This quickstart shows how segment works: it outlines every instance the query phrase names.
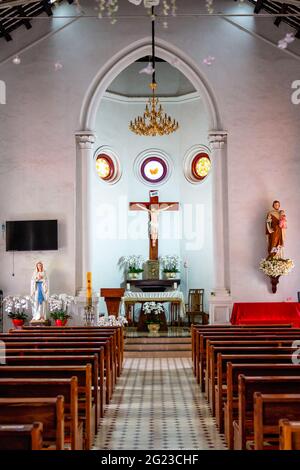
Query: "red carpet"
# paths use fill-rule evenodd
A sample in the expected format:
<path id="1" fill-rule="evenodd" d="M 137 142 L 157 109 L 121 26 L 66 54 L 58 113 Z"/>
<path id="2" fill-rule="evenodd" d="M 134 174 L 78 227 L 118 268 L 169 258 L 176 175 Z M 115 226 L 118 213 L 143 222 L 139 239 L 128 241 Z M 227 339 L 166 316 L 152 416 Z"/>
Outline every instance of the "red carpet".
<path id="1" fill-rule="evenodd" d="M 300 303 L 292 302 L 274 302 L 266 303 L 260 302 L 258 303 L 234 303 L 233 309 L 230 321 L 233 325 L 246 324 L 290 324 L 294 327 L 300 328 Z"/>

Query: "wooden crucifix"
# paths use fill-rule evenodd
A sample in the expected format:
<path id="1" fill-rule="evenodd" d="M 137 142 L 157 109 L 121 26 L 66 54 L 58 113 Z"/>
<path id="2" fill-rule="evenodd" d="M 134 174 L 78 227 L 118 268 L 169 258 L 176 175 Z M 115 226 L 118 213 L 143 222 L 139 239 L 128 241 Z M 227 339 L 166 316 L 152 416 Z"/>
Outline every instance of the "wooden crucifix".
<path id="1" fill-rule="evenodd" d="M 159 202 L 159 195 L 158 191 L 149 191 L 149 202 L 130 202 L 129 207 L 130 211 L 147 211 L 149 215 L 149 260 L 158 260 L 158 237 L 159 217 L 159 213 L 165 211 L 175 211 L 179 210 L 179 202 Z"/>

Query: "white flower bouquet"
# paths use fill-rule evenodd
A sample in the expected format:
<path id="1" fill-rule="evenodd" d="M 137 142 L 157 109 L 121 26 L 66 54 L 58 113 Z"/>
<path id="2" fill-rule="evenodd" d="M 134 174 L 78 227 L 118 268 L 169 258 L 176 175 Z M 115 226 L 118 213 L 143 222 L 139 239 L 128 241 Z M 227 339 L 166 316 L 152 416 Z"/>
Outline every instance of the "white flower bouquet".
<path id="1" fill-rule="evenodd" d="M 143 311 L 147 317 L 146 323 L 160 323 L 160 315 L 164 312 L 164 308 L 162 303 L 158 302 L 145 302 L 143 306 Z"/>
<path id="2" fill-rule="evenodd" d="M 67 312 L 69 307 L 72 303 L 74 301 L 74 297 L 66 294 L 54 294 L 49 297 L 48 303 L 49 305 L 50 316 L 55 320 L 65 320 L 72 317 Z"/>
<path id="3" fill-rule="evenodd" d="M 287 275 L 291 272 L 294 267 L 294 263 L 291 259 L 271 258 L 269 259 L 262 259 L 260 263 L 259 268 L 261 270 L 267 275 L 271 277 L 278 277 L 283 275 Z"/>
<path id="4" fill-rule="evenodd" d="M 164 274 L 170 272 L 175 273 L 179 272 L 180 260 L 180 258 L 176 255 L 165 255 L 167 256 L 160 257 L 160 262 L 162 266 Z"/>
<path id="5" fill-rule="evenodd" d="M 28 317 L 28 311 L 32 304 L 32 300 L 30 296 L 6 296 L 3 300 L 4 309 L 7 314 L 8 312 L 8 317 L 12 319 L 26 320 Z"/>
<path id="6" fill-rule="evenodd" d="M 128 256 L 125 256 L 119 259 L 119 265 L 125 269 L 128 273 L 138 273 L 136 274 L 143 272 L 143 266 L 144 260 L 142 256 L 138 255 L 132 255 Z"/>
<path id="7" fill-rule="evenodd" d="M 102 327 L 119 326 L 126 326 L 128 323 L 127 319 L 124 317 L 118 316 L 120 317 L 116 317 L 113 315 L 111 315 L 107 317 L 106 316 L 102 316 L 100 317 L 98 322 L 98 326 Z"/>

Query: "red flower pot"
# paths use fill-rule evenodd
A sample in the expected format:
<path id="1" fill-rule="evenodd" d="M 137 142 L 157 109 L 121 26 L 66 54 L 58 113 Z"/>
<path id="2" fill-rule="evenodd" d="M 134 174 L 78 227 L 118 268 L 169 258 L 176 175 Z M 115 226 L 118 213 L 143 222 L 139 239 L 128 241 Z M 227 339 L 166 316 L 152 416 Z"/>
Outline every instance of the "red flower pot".
<path id="1" fill-rule="evenodd" d="M 64 320 L 58 319 L 55 320 L 55 325 L 58 326 L 65 326 L 67 322 L 67 319 Z"/>
<path id="2" fill-rule="evenodd" d="M 22 327 L 24 324 L 24 320 L 22 319 L 12 319 L 12 322 L 15 327 L 18 328 Z"/>

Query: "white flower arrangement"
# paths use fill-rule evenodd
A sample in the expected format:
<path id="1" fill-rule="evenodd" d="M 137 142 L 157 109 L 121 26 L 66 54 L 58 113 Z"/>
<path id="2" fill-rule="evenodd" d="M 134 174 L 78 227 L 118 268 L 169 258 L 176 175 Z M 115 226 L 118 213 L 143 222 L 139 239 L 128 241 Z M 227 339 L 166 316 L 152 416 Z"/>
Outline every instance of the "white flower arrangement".
<path id="1" fill-rule="evenodd" d="M 26 320 L 28 316 L 28 311 L 32 305 L 32 298 L 29 296 L 6 296 L 3 300 L 4 309 L 10 319 L 21 319 Z"/>
<path id="2" fill-rule="evenodd" d="M 271 258 L 269 259 L 262 259 L 260 263 L 259 268 L 261 270 L 267 275 L 271 277 L 278 277 L 283 275 L 287 275 L 291 272 L 294 267 L 294 263 L 291 259 Z"/>
<path id="3" fill-rule="evenodd" d="M 139 273 L 143 272 L 143 267 L 142 267 L 145 260 L 144 259 L 141 255 L 132 255 L 128 256 L 125 256 L 121 258 L 120 257 L 119 263 L 118 263 L 120 267 L 122 267 L 130 273 Z"/>
<path id="4" fill-rule="evenodd" d="M 175 255 L 167 255 L 159 258 L 161 265 L 162 263 L 163 271 L 164 273 L 168 272 L 172 272 L 176 273 L 179 272 L 180 260 L 179 256 Z"/>
<path id="5" fill-rule="evenodd" d="M 164 308 L 162 303 L 158 302 L 145 302 L 143 306 L 143 312 L 146 314 L 147 318 L 146 323 L 160 323 L 160 315 L 164 312 Z"/>
<path id="6" fill-rule="evenodd" d="M 74 297 L 66 294 L 54 294 L 49 297 L 48 303 L 49 305 L 49 310 L 51 313 L 58 312 L 67 312 L 68 308 L 74 301 Z"/>
<path id="7" fill-rule="evenodd" d="M 117 317 L 113 315 L 111 315 L 107 317 L 106 316 L 102 316 L 100 317 L 98 322 L 98 326 L 102 327 L 119 326 L 123 327 L 124 326 L 128 324 L 128 322 L 126 318 L 121 316 Z"/>

